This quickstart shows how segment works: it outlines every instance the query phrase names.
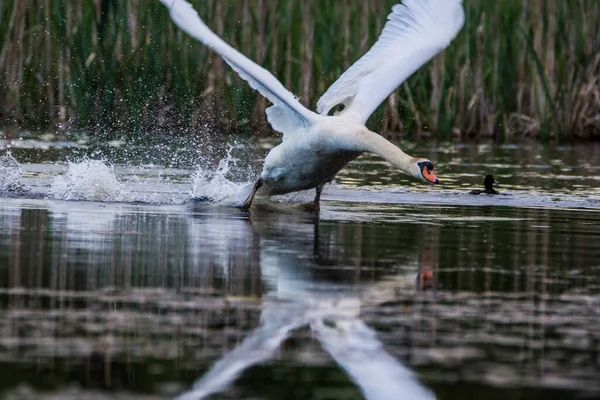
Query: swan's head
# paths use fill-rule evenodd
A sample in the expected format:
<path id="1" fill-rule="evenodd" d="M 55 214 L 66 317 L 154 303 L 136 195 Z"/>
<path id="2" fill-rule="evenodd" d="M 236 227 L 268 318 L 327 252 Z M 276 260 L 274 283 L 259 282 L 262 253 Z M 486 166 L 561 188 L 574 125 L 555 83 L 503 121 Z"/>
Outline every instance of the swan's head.
<path id="1" fill-rule="evenodd" d="M 439 180 L 433 172 L 434 166 L 432 162 L 428 159 L 418 158 L 412 164 L 410 168 L 410 172 L 415 178 L 423 180 L 433 184 L 438 184 Z"/>

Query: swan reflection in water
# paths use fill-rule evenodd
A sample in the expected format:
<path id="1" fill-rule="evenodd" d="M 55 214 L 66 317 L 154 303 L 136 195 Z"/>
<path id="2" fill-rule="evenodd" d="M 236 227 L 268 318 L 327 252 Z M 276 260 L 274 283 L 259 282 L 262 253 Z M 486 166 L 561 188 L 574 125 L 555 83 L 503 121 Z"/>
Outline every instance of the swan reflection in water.
<path id="1" fill-rule="evenodd" d="M 267 288 L 264 298 L 259 326 L 238 347 L 226 354 L 202 377 L 194 384 L 192 389 L 180 396 L 179 400 L 201 399 L 225 389 L 248 368 L 272 358 L 279 347 L 297 329 L 310 327 L 313 337 L 358 386 L 366 399 L 376 400 L 387 399 L 409 399 L 414 400 L 435 399 L 433 393 L 421 385 L 414 373 L 387 352 L 374 331 L 361 319 L 360 308 L 365 298 L 380 297 L 382 292 L 389 289 L 390 282 L 367 285 L 357 285 L 326 282 L 315 278 L 311 272 L 318 265 L 319 253 L 319 223 L 318 216 L 297 211 L 274 211 L 264 207 L 257 207 L 250 212 L 250 219 L 246 225 L 259 239 L 261 276 Z M 395 290 L 400 286 L 415 288 L 422 281 L 412 273 L 411 277 L 400 277 L 391 282 Z M 244 229 L 237 232 L 247 235 L 248 231 Z"/>

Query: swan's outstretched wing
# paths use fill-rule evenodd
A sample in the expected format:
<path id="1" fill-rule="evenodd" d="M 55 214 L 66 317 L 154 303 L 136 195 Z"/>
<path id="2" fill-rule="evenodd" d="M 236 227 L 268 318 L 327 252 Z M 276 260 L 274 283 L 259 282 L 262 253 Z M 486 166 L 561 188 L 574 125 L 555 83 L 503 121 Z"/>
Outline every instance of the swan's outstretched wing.
<path id="1" fill-rule="evenodd" d="M 200 41 L 217 53 L 245 80 L 254 88 L 275 105 L 267 110 L 268 119 L 274 129 L 284 133 L 288 133 L 300 127 L 307 127 L 321 117 L 302 106 L 296 99 L 272 74 L 249 59 L 226 43 L 208 28 L 191 5 L 186 0 L 160 0 L 169 10 L 170 16 L 177 26 L 194 38 Z"/>
<path id="2" fill-rule="evenodd" d="M 318 113 L 327 115 L 331 109 L 339 104 L 344 104 L 345 108 L 341 114 L 351 115 L 364 122 L 387 97 L 406 79 L 424 64 L 449 45 L 450 41 L 454 39 L 464 24 L 464 13 L 461 0 L 406 0 L 394 6 L 380 37 L 372 49 L 342 75 L 329 89 L 318 102 Z"/>

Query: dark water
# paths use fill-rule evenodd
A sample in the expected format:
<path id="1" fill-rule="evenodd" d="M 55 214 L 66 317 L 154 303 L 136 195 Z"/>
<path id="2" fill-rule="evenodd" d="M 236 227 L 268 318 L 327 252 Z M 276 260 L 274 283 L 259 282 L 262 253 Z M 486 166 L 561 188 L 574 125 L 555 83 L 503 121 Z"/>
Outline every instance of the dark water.
<path id="1" fill-rule="evenodd" d="M 231 182 L 232 165 L 208 177 L 189 165 L 119 164 L 80 162 L 68 166 L 48 161 L 79 149 L 76 143 L 51 141 L 49 145 L 12 146 L 13 161 L 4 159 L 0 189 L 0 389 L 1 398 L 146 399 L 180 398 L 249 399 L 593 399 L 600 398 L 600 147 L 486 146 L 457 146 L 417 147 L 412 153 L 433 154 L 445 186 L 427 187 L 409 180 L 373 158 L 363 158 L 342 173 L 338 183 L 326 190 L 320 214 L 305 211 L 300 203 L 311 194 L 274 201 L 261 200 L 250 212 L 239 211 L 228 198 L 213 203 L 186 201 L 190 193 L 237 196 L 242 185 Z M 504 196 L 470 196 L 465 189 L 480 186 L 484 173 L 495 173 Z"/>

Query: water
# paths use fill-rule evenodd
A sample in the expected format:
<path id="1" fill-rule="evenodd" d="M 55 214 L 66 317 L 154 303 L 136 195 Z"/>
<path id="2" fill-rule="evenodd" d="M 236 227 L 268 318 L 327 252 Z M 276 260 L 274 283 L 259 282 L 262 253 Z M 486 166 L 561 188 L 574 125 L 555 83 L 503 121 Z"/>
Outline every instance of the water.
<path id="1" fill-rule="evenodd" d="M 252 141 L 223 145 L 204 143 L 193 146 L 181 137 L 174 145 L 93 144 L 84 137 L 50 137 L 43 140 L 26 135 L 0 140 L 0 145 L 10 148 L 10 157 L 0 152 L 0 377 L 1 398 L 146 399 L 199 399 L 362 399 L 600 399 L 600 146 L 547 147 L 534 144 L 494 147 L 483 145 L 410 146 L 411 153 L 431 156 L 444 185 L 433 187 L 413 182 L 372 157 L 363 157 L 343 171 L 336 183 L 325 190 L 320 214 L 309 212 L 301 205 L 313 198 L 311 192 L 270 200 L 260 199 L 248 213 L 237 209 L 258 171 L 261 157 L 272 142 Z M 486 173 L 494 173 L 503 196 L 470 196 L 467 191 L 480 186 Z"/>

